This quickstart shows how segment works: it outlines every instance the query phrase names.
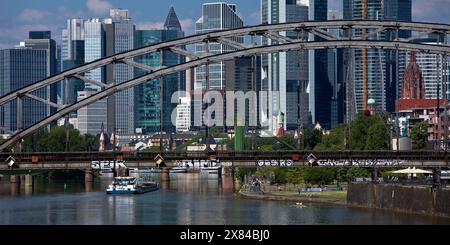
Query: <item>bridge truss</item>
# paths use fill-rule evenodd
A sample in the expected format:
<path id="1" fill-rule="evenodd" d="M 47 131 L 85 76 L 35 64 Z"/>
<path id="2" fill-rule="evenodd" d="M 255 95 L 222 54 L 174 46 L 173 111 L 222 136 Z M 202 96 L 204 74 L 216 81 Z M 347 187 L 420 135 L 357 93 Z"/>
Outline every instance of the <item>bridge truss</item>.
<path id="1" fill-rule="evenodd" d="M 12 101 L 17 101 L 17 130 L 4 142 L 0 146 L 0 151 L 12 147 L 16 142 L 48 124 L 63 117 L 69 113 L 119 92 L 157 78 L 207 64 L 219 62 L 239 57 L 248 56 L 259 54 L 303 50 L 346 48 L 372 48 L 421 52 L 437 54 L 445 58 L 450 51 L 450 47 L 447 42 L 447 36 L 450 31 L 450 25 L 442 24 L 412 22 L 378 21 L 357 20 L 349 21 L 339 20 L 341 21 L 301 22 L 254 26 L 195 35 L 171 41 L 156 44 L 109 56 L 63 72 L 39 81 L 0 97 L 0 107 Z M 32 92 L 62 81 L 69 83 L 72 77 L 101 87 L 101 91 L 73 104 L 57 105 L 32 94 Z M 84 76 L 85 73 L 105 66 L 117 64 L 125 64 L 146 71 L 145 75 L 120 83 L 95 81 Z M 30 127 L 23 129 L 21 117 L 22 113 L 22 101 L 25 96 L 57 108 L 57 112 L 43 119 Z M 191 61 L 168 67 L 152 67 L 135 62 L 135 58 L 143 55 L 163 51 L 170 51 L 182 56 L 189 57 Z M 222 53 L 214 53 L 206 52 L 199 54 L 187 50 L 183 47 L 198 44 L 209 44 L 218 43 L 229 46 L 233 51 Z M 430 34 L 439 34 L 444 36 L 444 41 L 433 44 L 425 44 L 417 43 L 416 40 Z M 395 33 L 393 40 L 377 40 L 376 36 L 388 32 Z M 399 31 L 410 31 L 414 33 L 413 37 L 405 39 L 399 38 Z M 236 37 L 250 38 L 250 44 L 236 42 Z M 346 36 L 336 36 L 327 30 L 341 30 Z M 322 41 L 309 41 L 307 37 L 312 35 L 320 37 Z M 265 44 L 259 41 L 262 36 L 272 41 Z M 286 33 L 296 33 L 297 38 L 286 37 Z"/>

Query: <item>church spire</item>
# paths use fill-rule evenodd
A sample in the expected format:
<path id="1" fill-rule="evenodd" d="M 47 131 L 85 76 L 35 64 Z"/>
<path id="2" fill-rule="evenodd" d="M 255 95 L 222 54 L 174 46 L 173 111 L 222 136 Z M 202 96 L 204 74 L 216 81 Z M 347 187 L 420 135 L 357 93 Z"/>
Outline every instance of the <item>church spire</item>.
<path id="1" fill-rule="evenodd" d="M 169 30 L 177 30 L 182 31 L 182 28 L 180 23 L 173 6 L 170 9 L 164 25 L 164 29 Z"/>

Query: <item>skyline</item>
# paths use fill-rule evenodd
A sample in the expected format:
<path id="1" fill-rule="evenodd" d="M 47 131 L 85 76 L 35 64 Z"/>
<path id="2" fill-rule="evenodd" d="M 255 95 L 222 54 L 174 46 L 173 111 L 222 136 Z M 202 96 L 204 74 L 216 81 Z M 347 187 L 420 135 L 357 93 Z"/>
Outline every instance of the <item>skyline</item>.
<path id="1" fill-rule="evenodd" d="M 61 36 L 61 32 L 65 27 L 67 18 L 88 18 L 103 17 L 107 16 L 110 8 L 120 8 L 129 9 L 131 17 L 138 29 L 161 29 L 170 6 L 174 7 L 180 19 L 181 24 L 187 35 L 193 35 L 195 28 L 195 22 L 201 15 L 201 4 L 211 2 L 224 2 L 237 4 L 237 12 L 244 20 L 244 26 L 260 24 L 260 0 L 252 0 L 248 1 L 236 0 L 232 1 L 194 0 L 187 1 L 183 0 L 152 0 L 151 2 L 142 0 L 137 0 L 126 2 L 115 0 L 78 0 L 80 1 L 60 0 L 54 5 L 55 0 L 44 0 L 31 2 L 26 0 L 18 0 L 5 2 L 0 10 L 0 49 L 4 49 L 13 47 L 28 36 L 28 30 L 48 30 L 52 31 L 52 36 L 59 44 Z M 450 23 L 450 16 L 446 12 L 450 7 L 450 2 L 443 0 L 435 0 L 431 1 L 421 0 L 413 0 L 413 21 L 417 21 L 443 23 Z M 329 6 L 330 10 L 342 10 L 342 0 L 329 0 Z M 144 9 L 151 9 L 150 14 L 145 13 Z M 255 1 L 257 4 L 257 9 L 255 6 Z"/>

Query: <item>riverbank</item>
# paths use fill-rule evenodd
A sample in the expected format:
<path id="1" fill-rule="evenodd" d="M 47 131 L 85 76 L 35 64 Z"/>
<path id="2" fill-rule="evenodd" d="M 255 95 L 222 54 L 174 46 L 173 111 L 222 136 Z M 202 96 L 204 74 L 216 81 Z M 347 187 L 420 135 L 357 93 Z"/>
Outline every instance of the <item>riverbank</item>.
<path id="1" fill-rule="evenodd" d="M 309 193 L 283 192 L 277 192 L 260 194 L 256 194 L 241 190 L 238 193 L 240 197 L 251 199 L 263 200 L 270 201 L 300 202 L 305 203 L 333 204 L 334 205 L 347 205 L 346 196 L 346 191 L 328 192 Z"/>

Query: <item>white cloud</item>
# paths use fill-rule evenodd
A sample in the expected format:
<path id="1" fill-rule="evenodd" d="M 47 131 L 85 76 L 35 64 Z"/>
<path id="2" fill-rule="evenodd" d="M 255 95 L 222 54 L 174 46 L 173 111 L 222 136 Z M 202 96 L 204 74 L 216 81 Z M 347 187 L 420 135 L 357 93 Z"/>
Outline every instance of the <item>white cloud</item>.
<path id="1" fill-rule="evenodd" d="M 91 11 L 96 14 L 103 14 L 108 12 L 112 7 L 112 5 L 106 0 L 87 0 L 86 3 L 87 8 Z"/>

